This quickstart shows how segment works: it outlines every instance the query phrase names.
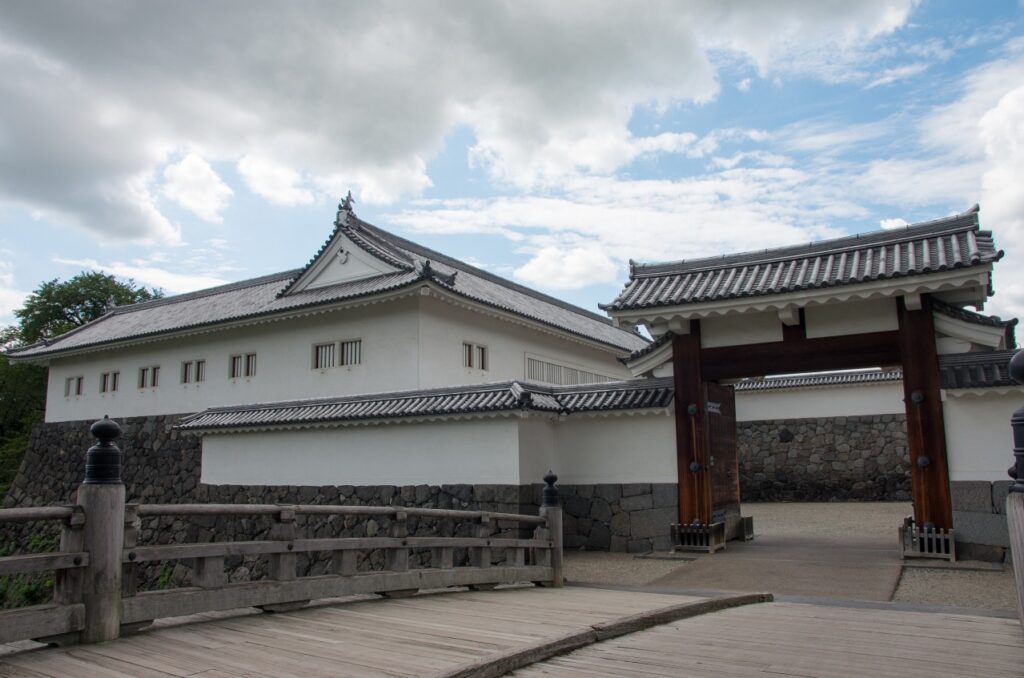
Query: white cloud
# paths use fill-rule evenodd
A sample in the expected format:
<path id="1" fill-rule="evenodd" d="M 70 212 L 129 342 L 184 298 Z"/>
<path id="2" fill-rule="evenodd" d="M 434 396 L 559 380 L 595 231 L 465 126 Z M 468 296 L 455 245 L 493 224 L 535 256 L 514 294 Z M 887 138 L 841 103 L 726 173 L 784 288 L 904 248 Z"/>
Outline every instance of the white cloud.
<path id="1" fill-rule="evenodd" d="M 885 69 L 877 77 L 867 84 L 867 88 L 869 89 L 890 84 L 917 76 L 924 72 L 929 68 L 929 64 L 924 62 L 918 62 L 902 66 Z"/>
<path id="2" fill-rule="evenodd" d="M 832 80 L 846 78 L 877 40 L 905 24 L 915 0 L 745 3 L 725 2 L 650 2 L 642 10 L 613 0 L 587 5 L 530 0 L 484 3 L 336 3 L 316 6 L 253 2 L 242 11 L 230 4 L 124 4 L 106 0 L 5 4 L 0 17 L 0 200 L 73 223 L 110 238 L 179 242 L 179 230 L 159 213 L 150 190 L 152 179 L 173 155 L 201 147 L 206 163 L 235 162 L 251 190 L 276 205 L 308 204 L 352 186 L 361 202 L 387 203 L 430 187 L 427 166 L 451 130 L 463 125 L 474 133 L 473 160 L 493 177 L 517 186 L 550 186 L 578 172 L 608 174 L 643 153 L 679 152 L 683 138 L 634 139 L 628 125 L 638 107 L 663 111 L 676 104 L 709 102 L 720 91 L 716 63 L 720 55 L 753 63 L 763 73 L 805 74 Z M 206 218 L 218 213 L 220 191 L 189 202 Z"/>
<path id="3" fill-rule="evenodd" d="M 220 224 L 223 220 L 220 214 L 227 206 L 233 192 L 221 179 L 208 163 L 200 156 L 190 152 L 179 163 L 169 165 L 165 168 L 163 174 L 165 181 L 161 189 L 162 194 L 206 221 Z"/>
<path id="4" fill-rule="evenodd" d="M 746 92 L 750 89 L 752 82 L 752 78 L 745 78 L 736 83 L 736 88 L 742 92 Z"/>
<path id="5" fill-rule="evenodd" d="M 526 264 L 514 270 L 514 276 L 537 287 L 556 290 L 575 289 L 598 283 L 614 283 L 619 278 L 622 266 L 597 247 L 590 245 L 565 249 L 557 247 L 546 247 L 537 252 Z"/>
<path id="6" fill-rule="evenodd" d="M 96 270 L 124 278 L 130 278 L 143 285 L 159 288 L 170 294 L 183 293 L 224 284 L 229 281 L 217 276 L 199 273 L 193 274 L 180 272 L 180 266 L 172 270 L 154 265 L 144 260 L 138 260 L 130 262 L 118 262 L 102 263 L 94 259 L 70 259 L 55 257 L 54 262 L 90 270 Z"/>
<path id="7" fill-rule="evenodd" d="M 881 228 L 885 230 L 892 230 L 902 228 L 907 226 L 910 224 L 905 219 L 899 218 L 889 218 L 887 219 L 882 219 L 879 223 Z"/>
<path id="8" fill-rule="evenodd" d="M 263 157 L 247 155 L 239 160 L 237 168 L 250 190 L 264 198 L 273 204 L 291 206 L 309 204 L 315 200 L 313 194 L 310 190 L 301 187 L 302 177 L 296 170 Z"/>
<path id="9" fill-rule="evenodd" d="M 15 324 L 17 320 L 13 313 L 15 309 L 20 308 L 29 294 L 19 289 L 15 281 L 11 263 L 0 259 L 0 328 L 10 325 Z"/>

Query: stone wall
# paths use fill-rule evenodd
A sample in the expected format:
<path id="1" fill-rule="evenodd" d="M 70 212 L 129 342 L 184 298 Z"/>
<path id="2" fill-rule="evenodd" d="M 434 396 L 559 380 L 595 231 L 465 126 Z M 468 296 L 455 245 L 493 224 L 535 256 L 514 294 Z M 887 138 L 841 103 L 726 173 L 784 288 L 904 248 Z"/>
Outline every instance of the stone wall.
<path id="1" fill-rule="evenodd" d="M 201 448 L 199 437 L 182 435 L 172 428 L 180 414 L 122 419 L 123 436 L 118 443 L 124 454 L 124 477 L 128 503 L 223 503 L 389 505 L 536 514 L 540 503 L 542 483 L 528 486 L 498 485 L 336 486 L 267 486 L 205 485 L 200 482 Z M 638 552 L 668 548 L 669 524 L 676 519 L 676 484 L 562 485 L 565 545 L 569 549 L 609 550 Z M 3 507 L 70 504 L 84 475 L 85 452 L 93 442 L 88 431 L 91 422 L 42 423 L 32 432 L 29 447 Z M 143 521 L 139 544 L 201 542 L 213 539 L 250 540 L 265 538 L 270 528 L 270 519 L 213 517 L 191 520 L 168 517 Z M 361 537 L 387 534 L 390 520 L 378 518 L 300 516 L 296 525 L 306 537 Z M 441 520 L 409 518 L 410 536 L 470 536 L 470 525 Z M 188 564 L 180 562 L 169 569 L 153 566 L 140 574 L 142 588 L 153 587 L 161 580 L 176 584 L 188 581 Z M 29 524 L 0 531 L 0 549 L 18 551 L 47 528 Z M 264 560 L 235 558 L 226 562 L 229 577 L 234 581 L 264 574 Z M 300 573 L 311 575 L 325 572 L 327 556 L 299 561 Z M 359 566 L 364 569 L 382 566 L 382 553 L 367 553 Z M 429 551 L 411 554 L 413 565 L 429 563 Z M 466 555 L 456 552 L 456 563 Z"/>
<path id="2" fill-rule="evenodd" d="M 912 496 L 905 415 L 900 414 L 738 422 L 737 442 L 740 465 L 741 496 L 744 501 L 907 501 Z"/>
<path id="3" fill-rule="evenodd" d="M 1012 482 L 1008 480 L 995 482 L 983 481 L 952 481 L 950 485 L 953 511 L 954 529 L 957 542 L 957 558 L 1001 562 L 1009 552 L 1009 536 L 1006 512 L 1006 498 Z"/>

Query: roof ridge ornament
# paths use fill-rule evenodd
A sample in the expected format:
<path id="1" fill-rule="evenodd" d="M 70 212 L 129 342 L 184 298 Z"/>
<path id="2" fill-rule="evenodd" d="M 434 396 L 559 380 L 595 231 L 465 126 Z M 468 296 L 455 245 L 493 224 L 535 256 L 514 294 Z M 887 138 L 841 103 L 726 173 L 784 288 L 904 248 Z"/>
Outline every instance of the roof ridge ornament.
<path id="1" fill-rule="evenodd" d="M 450 274 L 443 274 L 433 268 L 430 259 L 425 259 L 419 266 L 419 274 L 423 279 L 437 282 L 446 286 L 450 287 L 454 286 L 456 277 L 458 272 L 454 271 Z"/>
<path id="2" fill-rule="evenodd" d="M 337 226 L 345 225 L 348 223 L 349 217 L 354 215 L 353 204 L 355 202 L 350 189 L 344 198 L 343 197 L 339 204 L 335 224 Z"/>

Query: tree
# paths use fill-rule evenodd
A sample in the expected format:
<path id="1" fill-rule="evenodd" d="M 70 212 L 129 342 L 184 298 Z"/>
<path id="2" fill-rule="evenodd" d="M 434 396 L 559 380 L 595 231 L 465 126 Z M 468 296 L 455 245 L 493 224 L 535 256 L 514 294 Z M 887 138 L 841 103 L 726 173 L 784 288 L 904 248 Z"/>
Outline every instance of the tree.
<path id="1" fill-rule="evenodd" d="M 28 343 L 55 337 L 98 318 L 105 314 L 111 306 L 127 305 L 161 297 L 162 293 L 156 289 L 149 289 L 137 285 L 134 280 L 129 279 L 123 282 L 111 275 L 94 271 L 82 273 L 64 282 L 55 279 L 44 282 L 28 296 L 22 308 L 14 311 L 19 320 L 18 337 L 21 342 Z"/>
<path id="2" fill-rule="evenodd" d="M 120 281 L 113 276 L 95 272 L 83 272 L 63 283 L 56 279 L 43 283 L 27 297 L 23 307 L 14 311 L 20 325 L 0 328 L 0 351 L 20 345 L 54 337 L 100 317 L 113 305 L 124 305 L 161 297 L 162 291 L 140 287 L 132 280 Z M 29 364 L 13 364 L 0 352 L 0 500 L 6 493 L 7 487 L 17 471 L 33 425 L 43 418 L 46 394 L 47 372 L 45 368 Z"/>

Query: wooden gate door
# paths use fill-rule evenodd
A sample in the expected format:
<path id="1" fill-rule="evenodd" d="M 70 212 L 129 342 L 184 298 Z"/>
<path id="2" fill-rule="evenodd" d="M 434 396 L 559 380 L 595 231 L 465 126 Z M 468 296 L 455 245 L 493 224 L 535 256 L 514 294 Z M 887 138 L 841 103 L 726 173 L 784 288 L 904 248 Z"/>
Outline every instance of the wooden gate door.
<path id="1" fill-rule="evenodd" d="M 707 435 L 708 464 L 710 481 L 707 485 L 710 495 L 706 500 L 711 507 L 711 522 L 726 522 L 726 540 L 735 539 L 740 519 L 740 494 L 738 460 L 736 441 L 736 414 L 734 390 L 732 386 L 725 386 L 709 382 L 706 386 L 706 415 L 705 428 Z"/>

